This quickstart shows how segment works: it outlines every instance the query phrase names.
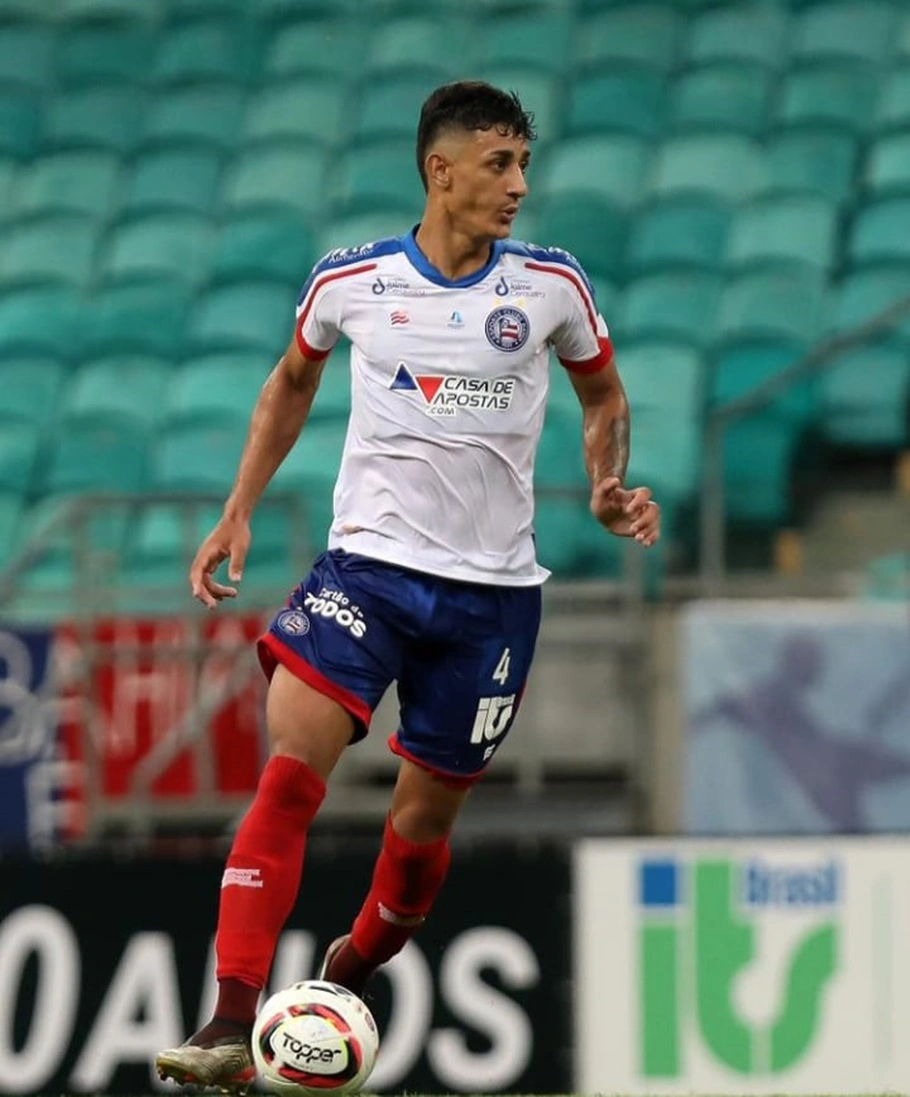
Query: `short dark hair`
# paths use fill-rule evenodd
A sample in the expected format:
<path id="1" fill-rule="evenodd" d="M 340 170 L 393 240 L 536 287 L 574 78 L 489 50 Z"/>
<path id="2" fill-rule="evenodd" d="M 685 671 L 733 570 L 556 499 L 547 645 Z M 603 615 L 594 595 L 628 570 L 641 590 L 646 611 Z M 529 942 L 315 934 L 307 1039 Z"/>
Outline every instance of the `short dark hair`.
<path id="1" fill-rule="evenodd" d="M 424 163 L 428 148 L 445 129 L 458 128 L 468 131 L 496 128 L 504 135 L 512 135 L 532 142 L 536 137 L 533 113 L 526 111 L 516 93 L 504 91 L 482 81 L 460 81 L 441 86 L 431 93 L 422 106 L 417 133 L 416 155 L 418 168 L 425 191 L 428 187 Z"/>

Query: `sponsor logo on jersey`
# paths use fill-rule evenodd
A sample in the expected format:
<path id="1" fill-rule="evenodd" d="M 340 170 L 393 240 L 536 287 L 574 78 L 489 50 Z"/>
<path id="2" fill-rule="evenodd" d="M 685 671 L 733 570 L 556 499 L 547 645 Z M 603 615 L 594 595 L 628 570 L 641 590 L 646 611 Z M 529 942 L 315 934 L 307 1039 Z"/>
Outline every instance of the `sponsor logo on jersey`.
<path id="1" fill-rule="evenodd" d="M 412 394 L 421 401 L 426 414 L 436 417 L 452 417 L 460 410 L 488 411 L 499 412 L 508 410 L 511 404 L 515 387 L 515 378 L 506 376 L 493 378 L 471 377 L 461 375 L 417 374 L 412 371 L 401 361 L 390 388 L 394 391 Z"/>
<path id="2" fill-rule="evenodd" d="M 290 635 L 295 636 L 302 636 L 308 634 L 310 627 L 310 622 L 306 615 L 297 610 L 288 610 L 281 613 L 277 620 L 278 628 Z"/>
<path id="3" fill-rule="evenodd" d="M 376 296 L 381 296 L 387 294 L 396 294 L 400 296 L 421 297 L 425 295 L 425 289 L 421 287 L 412 287 L 408 279 L 395 275 L 377 275 L 371 285 L 372 293 Z"/>
<path id="4" fill-rule="evenodd" d="M 546 291 L 535 287 L 535 283 L 529 279 L 515 275 L 502 275 L 494 287 L 494 291 L 497 296 L 502 297 L 513 295 L 527 299 L 542 299 L 546 297 Z"/>
<path id="5" fill-rule="evenodd" d="M 455 309 L 451 314 L 447 326 L 450 328 L 459 328 L 464 326 L 464 321 L 461 312 Z"/>
<path id="6" fill-rule="evenodd" d="M 488 316 L 485 323 L 485 333 L 488 340 L 494 347 L 505 352 L 513 352 L 522 348 L 527 342 L 530 332 L 530 323 L 526 314 L 519 308 L 512 306 L 500 306 L 492 311 Z"/>
<path id="7" fill-rule="evenodd" d="M 410 318 L 407 312 L 400 310 L 394 310 L 390 315 L 390 325 L 394 327 L 406 325 L 410 322 Z"/>

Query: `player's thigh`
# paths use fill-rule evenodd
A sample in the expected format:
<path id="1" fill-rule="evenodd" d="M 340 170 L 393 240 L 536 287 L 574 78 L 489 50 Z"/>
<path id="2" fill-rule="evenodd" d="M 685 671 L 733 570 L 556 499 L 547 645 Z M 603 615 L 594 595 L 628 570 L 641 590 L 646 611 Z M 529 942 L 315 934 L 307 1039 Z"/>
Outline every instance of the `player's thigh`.
<path id="1" fill-rule="evenodd" d="M 322 555 L 259 640 L 258 651 L 263 670 L 272 678 L 268 702 L 268 729 L 275 749 L 288 753 L 323 752 L 327 759 L 335 755 L 334 741 L 347 733 L 345 743 L 358 740 L 367 733 L 372 714 L 399 669 L 403 644 L 400 630 L 391 623 L 382 594 L 382 571 L 353 567 L 344 554 L 328 553 Z"/>
<path id="2" fill-rule="evenodd" d="M 395 832 L 407 840 L 418 843 L 427 843 L 448 836 L 472 786 L 466 782 L 454 782 L 406 759 L 402 759 L 390 809 L 391 820 Z"/>
<path id="3" fill-rule="evenodd" d="M 450 637 L 407 649 L 398 683 L 401 706 L 401 725 L 391 749 L 422 767 L 453 781 L 477 779 L 502 744 L 514 723 L 531 666 L 540 620 L 540 588 L 493 588 L 479 596 L 462 619 L 452 616 Z"/>
<path id="4" fill-rule="evenodd" d="M 304 762 L 324 779 L 329 776 L 354 733 L 354 718 L 340 703 L 320 692 L 279 664 L 275 669 L 269 685 L 266 707 L 267 727 L 272 754 L 288 755 Z"/>

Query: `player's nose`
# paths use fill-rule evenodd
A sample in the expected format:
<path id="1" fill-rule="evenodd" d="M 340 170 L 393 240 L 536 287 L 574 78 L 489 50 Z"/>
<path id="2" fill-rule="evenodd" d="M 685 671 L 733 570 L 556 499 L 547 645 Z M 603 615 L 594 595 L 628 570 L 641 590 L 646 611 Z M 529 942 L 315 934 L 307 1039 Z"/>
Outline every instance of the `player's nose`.
<path id="1" fill-rule="evenodd" d="M 518 199 L 525 197 L 528 192 L 528 188 L 524 173 L 521 168 L 516 166 L 509 179 L 509 194 L 511 198 Z"/>

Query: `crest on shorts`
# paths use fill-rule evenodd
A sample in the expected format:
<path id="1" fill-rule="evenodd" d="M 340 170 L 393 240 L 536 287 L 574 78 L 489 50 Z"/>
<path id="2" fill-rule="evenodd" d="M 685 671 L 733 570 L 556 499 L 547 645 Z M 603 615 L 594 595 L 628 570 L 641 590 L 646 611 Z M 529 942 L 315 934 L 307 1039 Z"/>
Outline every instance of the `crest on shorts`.
<path id="1" fill-rule="evenodd" d="M 485 324 L 485 333 L 488 340 L 493 346 L 502 351 L 509 352 L 517 351 L 524 346 L 528 339 L 530 331 L 530 323 L 526 314 L 520 309 L 514 306 L 499 306 L 488 315 Z"/>
<path id="2" fill-rule="evenodd" d="M 278 628 L 292 636 L 302 636 L 307 634 L 310 628 L 310 622 L 307 616 L 298 610 L 287 610 L 280 614 L 277 621 Z"/>

